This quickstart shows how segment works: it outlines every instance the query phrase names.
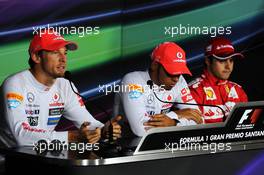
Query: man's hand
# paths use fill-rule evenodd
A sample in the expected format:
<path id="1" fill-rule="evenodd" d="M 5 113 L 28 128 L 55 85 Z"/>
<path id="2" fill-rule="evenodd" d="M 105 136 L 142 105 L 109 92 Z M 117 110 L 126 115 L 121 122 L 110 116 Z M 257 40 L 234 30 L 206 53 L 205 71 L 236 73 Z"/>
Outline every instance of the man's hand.
<path id="1" fill-rule="evenodd" d="M 118 123 L 118 121 L 119 121 L 123 118 L 120 116 L 116 116 L 116 117 L 105 123 L 105 127 L 103 129 L 103 136 L 107 138 L 109 138 L 110 129 L 112 129 L 113 138 L 113 140 L 115 140 L 121 137 L 121 127 Z M 112 125 L 112 128 L 110 126 L 110 121 Z"/>
<path id="2" fill-rule="evenodd" d="M 187 118 L 186 119 L 195 121 L 198 125 L 199 124 L 203 123 L 202 116 L 201 112 L 199 110 L 195 109 L 185 108 L 187 109 L 183 109 L 175 111 L 174 112 L 178 115 L 179 119 L 183 118 Z"/>
<path id="3" fill-rule="evenodd" d="M 149 126 L 146 128 L 155 127 L 163 127 L 174 126 L 176 125 L 176 121 L 170 118 L 164 114 L 158 114 L 150 116 L 150 120 L 149 121 L 144 123 L 144 126 Z"/>
<path id="4" fill-rule="evenodd" d="M 81 139 L 89 143 L 93 143 L 91 144 L 98 142 L 101 136 L 101 129 L 99 128 L 94 129 L 96 130 L 89 130 L 89 124 L 91 123 L 87 122 L 84 122 L 81 127 L 80 129 L 80 133 Z"/>

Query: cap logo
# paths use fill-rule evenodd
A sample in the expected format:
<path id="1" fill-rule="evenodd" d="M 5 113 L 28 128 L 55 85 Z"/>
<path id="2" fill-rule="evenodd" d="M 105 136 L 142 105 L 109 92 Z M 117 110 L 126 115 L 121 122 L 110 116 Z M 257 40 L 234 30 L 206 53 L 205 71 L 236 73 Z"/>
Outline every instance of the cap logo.
<path id="1" fill-rule="evenodd" d="M 175 62 L 180 62 L 185 63 L 186 62 L 183 58 L 183 54 L 181 52 L 177 52 L 176 57 L 177 58 L 172 61 Z"/>
<path id="2" fill-rule="evenodd" d="M 176 59 L 172 61 L 174 62 L 178 62 L 185 63 L 186 61 L 182 59 Z"/>
<path id="3" fill-rule="evenodd" d="M 225 48 L 229 48 L 234 49 L 233 46 L 229 45 L 220 45 L 216 47 L 216 50 L 219 50 Z"/>
<path id="4" fill-rule="evenodd" d="M 62 37 L 60 36 L 53 39 L 54 40 L 64 40 L 64 41 L 66 40 Z"/>
<path id="5" fill-rule="evenodd" d="M 177 52 L 176 56 L 178 57 L 176 58 L 181 58 L 179 59 L 183 58 L 183 54 L 181 52 Z"/>

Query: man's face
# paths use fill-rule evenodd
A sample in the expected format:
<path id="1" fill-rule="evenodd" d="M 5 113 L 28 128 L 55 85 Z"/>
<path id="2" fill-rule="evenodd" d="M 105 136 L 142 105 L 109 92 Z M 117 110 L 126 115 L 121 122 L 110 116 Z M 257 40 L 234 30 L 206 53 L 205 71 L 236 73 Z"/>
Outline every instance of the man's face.
<path id="1" fill-rule="evenodd" d="M 179 79 L 180 75 L 172 75 L 167 72 L 163 67 L 162 65 L 159 65 L 157 75 L 158 73 L 158 77 L 159 85 L 160 85 L 166 90 L 170 90 L 175 86 Z"/>
<path id="2" fill-rule="evenodd" d="M 42 71 L 54 78 L 63 77 L 66 69 L 67 56 L 66 58 L 67 53 L 67 49 L 64 47 L 54 51 L 43 51 L 43 52 L 40 64 L 41 64 Z"/>
<path id="3" fill-rule="evenodd" d="M 210 62 L 208 59 L 206 62 L 209 72 L 211 72 L 215 77 L 219 79 L 226 80 L 229 78 L 231 73 L 232 73 L 233 69 L 233 67 L 234 63 L 232 58 L 228 58 L 230 59 L 222 60 L 214 59 Z"/>

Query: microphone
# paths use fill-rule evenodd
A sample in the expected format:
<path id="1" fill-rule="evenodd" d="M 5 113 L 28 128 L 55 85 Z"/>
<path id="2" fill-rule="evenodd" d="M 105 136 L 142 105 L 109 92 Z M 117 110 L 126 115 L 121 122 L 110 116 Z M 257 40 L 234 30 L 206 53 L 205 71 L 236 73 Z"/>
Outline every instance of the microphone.
<path id="1" fill-rule="evenodd" d="M 178 104 L 186 105 L 201 106 L 216 107 L 220 109 L 222 111 L 223 115 L 223 121 L 227 120 L 226 119 L 226 117 L 224 109 L 219 106 L 215 105 L 206 104 L 186 103 L 178 102 L 174 102 L 164 101 L 157 97 L 156 93 L 154 93 L 156 92 L 152 90 L 153 86 L 153 82 L 152 80 L 148 80 L 147 83 L 147 84 L 153 92 L 155 97 L 156 97 L 160 102 L 165 103 L 175 104 L 173 105 Z"/>
<path id="2" fill-rule="evenodd" d="M 111 116 L 108 112 L 98 105 L 96 105 L 90 101 L 90 103 L 97 107 L 97 108 L 103 112 L 108 116 L 110 125 L 109 126 L 109 142 L 110 144 L 113 143 L 113 126 L 111 122 L 111 117 L 109 116 Z M 85 102 L 89 101 L 88 100 L 87 98 L 83 96 L 79 93 L 76 91 L 75 90 L 72 85 L 72 81 L 73 83 L 71 76 L 71 72 L 69 71 L 65 71 L 64 76 L 64 78 L 68 80 L 70 84 L 72 90 L 75 94 L 79 96 L 83 99 L 84 99 Z"/>

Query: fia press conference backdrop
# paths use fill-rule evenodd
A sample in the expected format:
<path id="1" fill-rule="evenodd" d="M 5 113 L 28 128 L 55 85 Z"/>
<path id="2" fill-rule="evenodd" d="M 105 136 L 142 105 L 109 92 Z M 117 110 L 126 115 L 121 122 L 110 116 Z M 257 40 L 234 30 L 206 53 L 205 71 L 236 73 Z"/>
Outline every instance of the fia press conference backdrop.
<path id="1" fill-rule="evenodd" d="M 264 10 L 264 0 L 255 0 L 251 1 L 243 0 L 204 0 L 200 1 L 190 0 L 143 0 L 78 0 L 74 1 L 68 0 L 61 0 L 57 1 L 47 0 L 36 1 L 32 0 L 0 0 L 0 84 L 9 75 L 28 68 L 27 62 L 28 56 L 27 49 L 34 30 L 43 27 L 53 27 L 62 33 L 68 39 L 73 40 L 79 44 L 79 50 L 68 54 L 68 69 L 73 72 L 76 85 L 82 94 L 88 97 L 102 95 L 102 90 L 100 93 L 98 86 L 116 82 L 127 72 L 135 70 L 145 70 L 148 66 L 151 50 L 159 43 L 166 41 L 176 41 L 186 50 L 188 63 L 195 76 L 201 72 L 203 65 L 203 53 L 206 43 L 210 37 L 222 35 L 226 36 L 234 42 L 239 50 L 244 52 L 246 59 L 237 63 L 233 74 L 231 78 L 242 85 L 248 93 L 251 100 L 263 99 L 263 83 L 262 55 L 264 22 L 263 24 Z M 189 81 L 192 77 L 186 77 Z M 67 28 L 67 31 L 62 28 Z"/>
<path id="2" fill-rule="evenodd" d="M 263 67 L 264 31 L 264 0 L 258 0 L 182 0 L 63 0 L 22 0 L 0 0 L 0 85 L 7 76 L 28 68 L 28 45 L 35 30 L 41 27 L 52 27 L 62 33 L 68 39 L 78 43 L 79 49 L 68 54 L 68 70 L 72 71 L 75 83 L 81 93 L 87 97 L 96 97 L 98 102 L 111 110 L 112 98 L 99 91 L 99 86 L 110 85 L 119 81 L 125 73 L 136 70 L 144 70 L 148 67 L 151 50 L 158 44 L 165 41 L 174 41 L 180 44 L 186 51 L 188 64 L 194 76 L 198 76 L 203 67 L 203 51 L 209 38 L 222 35 L 231 39 L 238 50 L 243 52 L 247 59 L 237 61 L 231 79 L 241 84 L 248 94 L 250 100 L 264 100 L 264 71 Z M 262 161 L 261 157 L 251 164 Z M 186 77 L 188 81 L 193 77 Z"/>

